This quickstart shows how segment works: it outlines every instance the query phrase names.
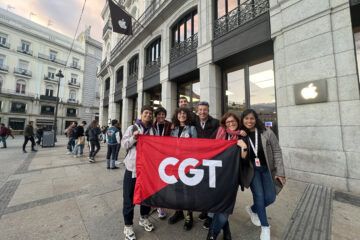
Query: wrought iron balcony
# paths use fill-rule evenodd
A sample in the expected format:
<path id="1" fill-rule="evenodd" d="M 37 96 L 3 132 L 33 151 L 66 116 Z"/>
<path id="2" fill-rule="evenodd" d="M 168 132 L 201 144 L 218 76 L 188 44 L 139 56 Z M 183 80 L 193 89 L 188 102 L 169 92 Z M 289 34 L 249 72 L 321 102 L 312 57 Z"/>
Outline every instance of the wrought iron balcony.
<path id="1" fill-rule="evenodd" d="M 56 57 L 51 57 L 48 55 L 43 54 L 39 53 L 38 56 L 38 58 L 50 61 L 51 62 L 53 62 L 61 65 L 66 66 L 66 61 L 61 60 Z"/>
<path id="2" fill-rule="evenodd" d="M 56 102 L 57 101 L 57 97 L 53 96 L 44 95 L 40 95 L 40 100 L 55 101 Z"/>
<path id="3" fill-rule="evenodd" d="M 161 64 L 161 60 L 162 59 L 158 58 L 154 61 L 152 61 L 145 65 L 144 76 L 150 75 L 154 73 L 159 71 L 160 69 Z"/>
<path id="4" fill-rule="evenodd" d="M 69 82 L 68 80 L 68 85 L 71 86 L 76 87 L 80 87 L 80 83 L 79 82 L 75 82 L 70 80 Z"/>
<path id="5" fill-rule="evenodd" d="M 240 5 L 236 8 L 231 11 L 227 14 L 214 21 L 214 39 L 218 38 L 239 27 L 261 15 L 269 10 L 269 0 L 259 0 L 255 1 L 249 0 Z"/>
<path id="6" fill-rule="evenodd" d="M 179 43 L 176 43 L 170 50 L 170 62 L 173 62 L 182 57 L 192 52 L 197 49 L 198 43 L 198 34 L 196 33 L 184 41 Z"/>
<path id="7" fill-rule="evenodd" d="M 10 47 L 10 43 L 6 42 L 4 43 L 0 42 L 0 47 L 6 48 L 9 49 Z"/>
<path id="8" fill-rule="evenodd" d="M 33 51 L 31 50 L 29 50 L 23 49 L 21 46 L 17 48 L 17 51 L 21 53 L 28 54 L 26 55 L 31 55 L 32 56 L 33 55 Z"/>
<path id="9" fill-rule="evenodd" d="M 69 98 L 67 101 L 67 103 L 72 104 L 77 104 L 80 102 L 78 100 Z"/>
<path id="10" fill-rule="evenodd" d="M 44 75 L 44 80 L 58 82 L 58 80 L 54 78 L 52 78 L 46 75 Z"/>
<path id="11" fill-rule="evenodd" d="M 128 77 L 128 82 L 136 82 L 138 79 L 138 75 L 136 71 L 135 73 L 129 74 Z"/>
<path id="12" fill-rule="evenodd" d="M 112 27 L 110 19 L 109 19 L 103 28 L 103 36 L 102 34 L 103 38 L 109 29 L 111 32 L 112 28 Z"/>
<path id="13" fill-rule="evenodd" d="M 8 66 L 7 66 L 3 64 L 1 65 L 0 66 L 0 72 L 6 73 L 5 72 L 7 73 L 9 69 Z"/>
<path id="14" fill-rule="evenodd" d="M 15 67 L 14 69 L 14 73 L 19 75 L 27 77 L 31 77 L 32 76 L 32 72 L 29 70 Z"/>

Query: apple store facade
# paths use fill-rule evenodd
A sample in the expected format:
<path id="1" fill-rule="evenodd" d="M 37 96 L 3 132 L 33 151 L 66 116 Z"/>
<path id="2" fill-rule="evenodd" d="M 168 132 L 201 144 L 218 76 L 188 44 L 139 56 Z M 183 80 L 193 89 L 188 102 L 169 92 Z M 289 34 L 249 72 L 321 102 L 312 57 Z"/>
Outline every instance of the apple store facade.
<path id="1" fill-rule="evenodd" d="M 145 12 L 137 17 L 143 26 L 135 28 L 133 36 L 125 37 L 112 32 L 108 25 L 108 6 L 104 7 L 102 15 L 106 24 L 103 34 L 104 46 L 103 61 L 98 71 L 98 77 L 101 82 L 100 125 L 107 125 L 113 119 L 119 119 L 124 131 L 140 113 L 141 106 L 147 104 L 157 107 L 161 105 L 167 109 L 169 119 L 176 108 L 178 99 L 185 96 L 194 108 L 199 101 L 208 101 L 210 105 L 210 114 L 218 119 L 228 110 L 239 115 L 247 108 L 255 109 L 267 127 L 271 127 L 280 139 L 287 176 L 293 179 L 327 185 L 337 189 L 360 193 L 360 85 L 359 81 L 360 57 L 360 0 L 321 1 L 309 0 L 192 0 L 184 1 L 146 1 Z"/>

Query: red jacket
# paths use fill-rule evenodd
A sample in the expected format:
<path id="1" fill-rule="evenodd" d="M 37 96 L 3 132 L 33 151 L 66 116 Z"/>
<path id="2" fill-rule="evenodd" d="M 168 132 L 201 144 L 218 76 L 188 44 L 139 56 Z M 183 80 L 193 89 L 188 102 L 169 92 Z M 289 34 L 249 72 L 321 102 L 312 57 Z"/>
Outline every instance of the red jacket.
<path id="1" fill-rule="evenodd" d="M 0 136 L 5 137 L 11 135 L 11 133 L 10 129 L 6 127 L 2 127 L 1 129 L 0 127 Z"/>

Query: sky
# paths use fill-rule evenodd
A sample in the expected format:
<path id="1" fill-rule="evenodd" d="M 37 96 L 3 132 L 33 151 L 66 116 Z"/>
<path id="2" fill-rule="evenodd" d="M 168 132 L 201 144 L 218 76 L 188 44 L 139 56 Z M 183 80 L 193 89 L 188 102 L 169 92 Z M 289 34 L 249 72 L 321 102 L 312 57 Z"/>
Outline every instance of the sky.
<path id="1" fill-rule="evenodd" d="M 8 10 L 15 14 L 16 14 L 33 21 L 47 27 L 50 20 L 50 28 L 66 35 L 70 37 L 74 36 L 76 28 L 81 12 L 83 4 L 85 0 L 0 0 L 0 7 Z M 86 0 L 86 3 L 83 16 L 79 27 L 78 34 L 85 29 L 86 26 L 91 25 L 91 36 L 101 42 L 102 34 L 103 21 L 101 17 L 101 11 L 105 4 L 105 0 Z"/>

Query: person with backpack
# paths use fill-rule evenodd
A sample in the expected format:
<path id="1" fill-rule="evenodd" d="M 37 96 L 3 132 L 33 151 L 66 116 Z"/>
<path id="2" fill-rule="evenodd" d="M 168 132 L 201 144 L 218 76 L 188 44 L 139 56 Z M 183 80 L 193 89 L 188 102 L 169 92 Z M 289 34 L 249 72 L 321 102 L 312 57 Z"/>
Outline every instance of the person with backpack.
<path id="1" fill-rule="evenodd" d="M 99 135 L 102 134 L 101 130 L 98 126 L 98 124 L 97 120 L 93 120 L 90 125 L 87 129 L 85 133 L 86 136 L 90 146 L 89 153 L 89 161 L 90 163 L 94 163 L 96 154 L 99 152 L 100 148 L 100 144 Z"/>
<path id="2" fill-rule="evenodd" d="M 133 200 L 136 180 L 136 146 L 137 140 L 139 135 L 150 135 L 152 131 L 152 118 L 153 110 L 151 106 L 144 105 L 141 109 L 141 114 L 140 119 L 137 119 L 134 124 L 128 127 L 125 132 L 123 138 L 121 142 L 122 146 L 127 150 L 127 154 L 124 160 L 125 166 L 126 168 L 124 176 L 123 185 L 123 213 L 125 226 L 124 227 L 124 231 L 125 239 L 130 240 L 135 240 L 136 238 L 135 233 L 133 228 L 134 208 Z M 149 215 L 152 208 L 148 206 L 140 205 L 140 216 L 139 225 L 143 227 L 145 231 L 150 232 L 154 230 L 154 226 L 149 219 Z"/>
<path id="3" fill-rule="evenodd" d="M 120 133 L 118 128 L 116 126 L 118 122 L 115 118 L 111 121 L 111 125 L 112 125 L 106 132 L 107 144 L 108 146 L 106 160 L 107 158 L 107 169 L 116 169 L 119 167 L 115 166 L 116 157 L 116 153 L 118 145 L 121 141 Z"/>
<path id="4" fill-rule="evenodd" d="M 191 125 L 192 123 L 191 112 L 188 108 L 184 107 L 181 107 L 176 110 L 173 116 L 172 121 L 174 128 L 171 132 L 171 136 L 173 137 L 184 138 L 197 138 L 197 132 L 195 127 Z M 185 218 L 184 226 L 184 230 L 188 231 L 192 229 L 193 223 L 193 215 L 192 211 L 187 211 L 187 213 L 185 217 L 184 218 L 184 214 L 182 210 L 177 210 L 168 220 L 169 225 L 170 224 L 174 224 L 179 221 Z"/>
<path id="5" fill-rule="evenodd" d="M 13 137 L 11 130 L 9 128 L 5 127 L 5 125 L 6 124 L 2 123 L 0 125 L 0 140 L 3 144 L 3 147 L 0 148 L 7 148 L 6 139 L 7 139 L 9 135 L 10 136 L 14 139 L 14 135 Z"/>

